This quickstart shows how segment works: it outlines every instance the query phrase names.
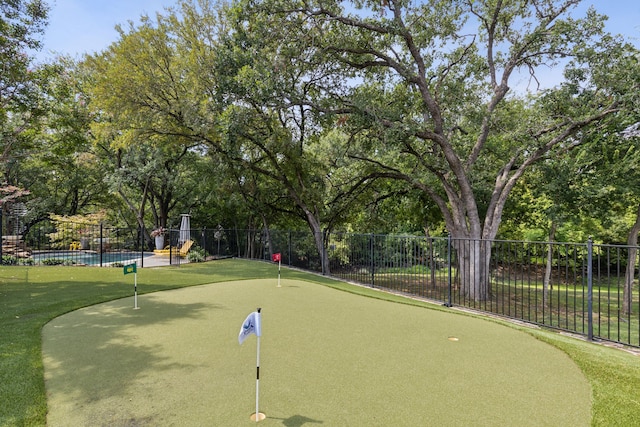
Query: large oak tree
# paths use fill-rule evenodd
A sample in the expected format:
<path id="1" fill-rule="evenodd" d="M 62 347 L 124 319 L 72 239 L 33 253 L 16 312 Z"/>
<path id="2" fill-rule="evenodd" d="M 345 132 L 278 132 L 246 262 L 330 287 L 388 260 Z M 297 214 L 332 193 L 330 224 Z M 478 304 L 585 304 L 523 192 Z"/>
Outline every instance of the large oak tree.
<path id="1" fill-rule="evenodd" d="M 485 1 L 360 1 L 354 2 L 270 0 L 244 3 L 246 27 L 253 29 L 258 26 L 276 30 L 278 39 L 300 48 L 299 56 L 321 65 L 328 74 L 314 82 L 313 96 L 304 100 L 309 106 L 337 117 L 336 124 L 341 124 L 352 133 L 350 154 L 378 172 L 377 176 L 401 180 L 423 192 L 437 205 L 459 251 L 461 287 L 469 297 L 481 301 L 489 296 L 488 262 L 490 253 L 489 241 L 497 235 L 507 197 L 521 177 L 535 163 L 551 156 L 558 156 L 581 143 L 594 124 L 617 112 L 624 103 L 622 85 L 614 86 L 602 77 L 623 67 L 628 55 L 620 41 L 603 33 L 603 17 L 590 10 L 584 18 L 576 19 L 569 14 L 579 0 Z M 535 86 L 539 67 L 557 68 L 560 61 L 569 61 L 563 83 L 528 102 L 512 89 L 525 74 Z"/>

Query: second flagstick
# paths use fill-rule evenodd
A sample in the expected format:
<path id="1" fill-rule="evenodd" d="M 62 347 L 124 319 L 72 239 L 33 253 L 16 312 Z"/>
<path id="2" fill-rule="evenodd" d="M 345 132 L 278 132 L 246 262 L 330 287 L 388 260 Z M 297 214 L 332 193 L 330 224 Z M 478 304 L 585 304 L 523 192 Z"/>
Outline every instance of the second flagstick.
<path id="1" fill-rule="evenodd" d="M 274 253 L 272 256 L 272 261 L 274 262 L 278 262 L 278 287 L 281 287 L 280 281 L 281 277 L 281 253 L 277 252 L 279 253 Z"/>

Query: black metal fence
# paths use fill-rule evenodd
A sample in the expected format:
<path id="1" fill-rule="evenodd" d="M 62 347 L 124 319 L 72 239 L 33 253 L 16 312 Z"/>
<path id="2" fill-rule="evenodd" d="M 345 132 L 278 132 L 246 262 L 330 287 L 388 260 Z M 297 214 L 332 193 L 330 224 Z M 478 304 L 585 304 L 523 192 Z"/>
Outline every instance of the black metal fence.
<path id="1" fill-rule="evenodd" d="M 332 233 L 324 236 L 323 256 L 318 252 L 313 234 L 303 231 L 257 230 L 224 229 L 220 227 L 188 230 L 189 238 L 210 256 L 271 260 L 272 253 L 280 253 L 283 264 L 332 276 L 364 285 L 436 301 L 448 306 L 460 306 L 530 323 L 575 333 L 591 338 L 640 347 L 640 307 L 638 284 L 640 273 L 639 247 L 632 246 L 576 243 L 459 240 L 446 237 L 406 236 L 346 233 Z M 33 228 L 23 236 L 3 236 L 3 263 L 41 263 L 53 257 L 63 256 L 71 263 L 86 263 L 108 265 L 125 261 L 127 256 L 140 261 L 139 265 L 144 266 L 144 257 L 153 254 L 154 245 L 145 230 L 112 228 L 100 225 L 88 227 L 76 224 L 68 229 Z M 177 248 L 184 239 L 179 230 L 173 229 L 166 232 L 167 246 Z"/>
<path id="2" fill-rule="evenodd" d="M 73 265 L 116 266 L 137 262 L 138 266 L 144 267 L 144 260 L 155 253 L 154 239 L 149 237 L 149 233 L 140 228 L 120 228 L 107 226 L 103 224 L 69 223 L 56 224 L 42 223 L 22 234 L 2 235 L 2 244 L 0 248 L 0 256 L 4 265 L 20 264 L 25 265 Z M 164 235 L 169 251 L 165 254 L 169 264 L 181 264 L 180 249 L 182 241 L 179 229 L 165 231 Z"/>
<path id="3" fill-rule="evenodd" d="M 435 237 L 340 233 L 327 234 L 324 239 L 325 258 L 318 255 L 311 233 L 271 232 L 254 234 L 257 258 L 271 260 L 271 253 L 280 252 L 284 264 L 314 271 L 373 287 L 436 301 L 448 306 L 460 306 L 530 323 L 583 335 L 590 339 L 597 339 L 640 347 L 640 307 L 638 281 L 640 274 L 639 248 L 634 246 L 576 243 L 460 240 L 447 237 Z M 474 285 L 481 289 L 474 292 Z M 328 260 L 324 266 L 322 259 Z"/>

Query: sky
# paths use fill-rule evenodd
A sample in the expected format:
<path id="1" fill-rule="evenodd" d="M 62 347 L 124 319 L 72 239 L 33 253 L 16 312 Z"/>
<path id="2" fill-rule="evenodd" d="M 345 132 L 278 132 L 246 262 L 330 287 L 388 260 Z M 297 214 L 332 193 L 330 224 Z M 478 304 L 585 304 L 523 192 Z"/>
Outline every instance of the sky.
<path id="1" fill-rule="evenodd" d="M 49 23 L 43 38 L 44 48 L 35 55 L 39 61 L 53 60 L 58 54 L 68 55 L 79 60 L 84 53 L 94 53 L 102 51 L 119 38 L 114 26 L 121 24 L 126 27 L 129 20 L 137 22 L 142 14 L 153 16 L 156 12 L 163 12 L 166 7 L 176 6 L 179 0 L 48 0 L 51 7 Z M 605 28 L 610 32 L 623 35 L 630 41 L 640 48 L 640 0 L 585 0 L 573 13 L 577 16 L 583 16 L 589 5 L 593 5 L 597 11 L 610 17 Z"/>
<path id="2" fill-rule="evenodd" d="M 42 40 L 44 45 L 42 50 L 35 55 L 41 61 L 54 58 L 60 54 L 80 59 L 83 54 L 103 51 L 112 43 L 118 40 L 118 34 L 114 27 L 118 24 L 122 24 L 125 28 L 129 20 L 137 22 L 144 13 L 153 16 L 157 12 L 163 12 L 166 7 L 177 5 L 178 0 L 46 0 L 51 8 L 49 15 L 49 23 Z"/>

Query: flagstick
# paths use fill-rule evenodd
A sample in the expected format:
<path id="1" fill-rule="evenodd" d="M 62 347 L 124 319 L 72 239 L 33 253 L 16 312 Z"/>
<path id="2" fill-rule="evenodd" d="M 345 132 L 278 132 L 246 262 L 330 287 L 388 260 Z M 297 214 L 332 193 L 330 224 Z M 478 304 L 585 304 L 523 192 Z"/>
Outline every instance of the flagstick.
<path id="1" fill-rule="evenodd" d="M 266 418 L 265 414 L 259 413 L 259 381 L 260 359 L 260 337 L 258 334 L 257 339 L 257 360 L 256 383 L 256 402 L 255 421 L 258 422 Z M 260 314 L 261 308 L 257 308 L 258 317 Z"/>
<path id="2" fill-rule="evenodd" d="M 278 278 L 278 287 L 281 287 L 280 281 L 281 279 L 281 257 L 279 260 Z"/>
<path id="3" fill-rule="evenodd" d="M 259 406 L 259 369 L 260 361 L 259 363 L 260 357 L 260 337 L 257 337 L 257 366 L 256 387 L 256 421 L 257 423 L 260 419 Z"/>

